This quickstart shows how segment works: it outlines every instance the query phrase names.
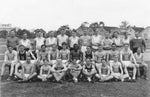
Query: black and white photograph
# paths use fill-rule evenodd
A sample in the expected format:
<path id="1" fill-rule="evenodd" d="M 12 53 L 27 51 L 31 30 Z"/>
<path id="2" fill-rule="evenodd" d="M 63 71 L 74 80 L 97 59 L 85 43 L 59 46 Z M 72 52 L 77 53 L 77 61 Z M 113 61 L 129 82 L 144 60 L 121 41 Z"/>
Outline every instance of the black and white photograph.
<path id="1" fill-rule="evenodd" d="M 0 0 L 0 97 L 150 97 L 150 0 Z"/>

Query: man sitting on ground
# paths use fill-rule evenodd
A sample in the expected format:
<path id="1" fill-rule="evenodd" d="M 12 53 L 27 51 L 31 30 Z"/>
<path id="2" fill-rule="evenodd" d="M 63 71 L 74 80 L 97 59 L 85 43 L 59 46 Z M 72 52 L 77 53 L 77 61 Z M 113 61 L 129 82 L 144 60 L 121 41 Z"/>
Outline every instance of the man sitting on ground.
<path id="1" fill-rule="evenodd" d="M 100 80 L 98 81 L 102 81 L 102 82 L 111 80 L 113 77 L 112 75 L 111 77 L 111 71 L 110 67 L 106 61 L 105 59 L 100 60 L 102 61 L 101 65 L 97 66 L 97 72 L 96 77 Z"/>
<path id="2" fill-rule="evenodd" d="M 69 64 L 68 70 L 69 69 L 71 76 L 72 74 L 73 80 L 76 84 L 78 81 L 78 76 L 80 75 L 82 68 L 81 64 L 75 59 Z"/>
<path id="3" fill-rule="evenodd" d="M 30 60 L 31 59 L 28 55 L 26 58 L 25 64 L 24 62 L 21 66 L 22 68 L 22 69 L 21 73 L 18 73 L 15 75 L 21 79 L 20 81 L 24 81 L 22 82 L 27 81 L 31 81 L 31 79 L 35 77 L 37 74 L 35 71 L 34 65 L 32 64 Z"/>
<path id="4" fill-rule="evenodd" d="M 59 58 L 56 63 L 56 64 L 53 65 L 52 69 L 53 75 L 56 81 L 62 83 L 64 81 L 62 80 L 66 73 L 67 69 L 67 67 L 63 64 L 62 63 L 62 62 Z"/>
<path id="5" fill-rule="evenodd" d="M 95 77 L 96 71 L 95 65 L 92 61 L 91 59 L 87 58 L 86 61 L 83 66 L 83 72 L 85 79 L 86 77 L 88 82 L 93 82 L 94 81 L 93 78 Z"/>
<path id="6" fill-rule="evenodd" d="M 48 62 L 47 60 L 43 60 L 44 63 L 42 67 L 41 65 L 40 72 L 40 73 L 38 77 L 40 79 L 43 81 L 47 81 L 48 79 L 52 77 L 51 71 L 51 67 Z"/>

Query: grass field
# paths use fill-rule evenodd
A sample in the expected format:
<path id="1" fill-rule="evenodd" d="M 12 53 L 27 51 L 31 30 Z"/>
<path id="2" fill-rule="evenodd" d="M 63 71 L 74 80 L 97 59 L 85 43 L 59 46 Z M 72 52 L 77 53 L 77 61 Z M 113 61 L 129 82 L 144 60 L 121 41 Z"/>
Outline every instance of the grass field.
<path id="1" fill-rule="evenodd" d="M 1 85 L 1 97 L 150 97 L 150 82 L 142 79 L 140 79 L 136 81 L 138 82 L 113 82 L 101 83 L 95 82 L 97 83 L 91 83 L 83 82 L 75 83 L 67 82 L 63 84 L 47 82 L 39 82 L 23 83 L 19 83 L 11 81 L 9 81 L 1 82 L 0 87 Z M 149 63 L 150 65 L 150 62 L 148 62 Z"/>
<path id="2" fill-rule="evenodd" d="M 13 81 L 10 81 L 0 82 L 0 97 L 150 97 L 150 83 L 149 79 L 148 81 L 141 79 L 140 79 L 136 81 L 138 82 L 117 82 L 101 83 L 97 83 L 99 82 L 93 83 L 81 82 L 74 84 L 76 83 L 67 82 L 63 84 L 47 82 L 22 83 L 18 83 Z M 148 75 L 150 80 L 150 65 Z M 0 51 L 1 53 L 3 49 L 0 46 Z M 148 54 L 144 57 L 148 57 L 148 59 L 150 55 Z M 146 62 L 149 64 L 150 64 L 150 62 Z"/>

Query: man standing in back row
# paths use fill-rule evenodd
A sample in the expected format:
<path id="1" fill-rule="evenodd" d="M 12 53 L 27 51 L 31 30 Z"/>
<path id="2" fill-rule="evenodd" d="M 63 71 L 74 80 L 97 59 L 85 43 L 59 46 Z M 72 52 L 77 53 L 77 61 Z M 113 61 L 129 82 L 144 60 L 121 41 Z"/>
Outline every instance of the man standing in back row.
<path id="1" fill-rule="evenodd" d="M 135 34 L 135 38 L 131 40 L 130 41 L 130 49 L 134 52 L 132 53 L 136 53 L 138 48 L 140 47 L 141 49 L 142 54 L 146 49 L 146 44 L 144 40 L 138 35 L 140 35 L 139 32 L 136 32 Z"/>

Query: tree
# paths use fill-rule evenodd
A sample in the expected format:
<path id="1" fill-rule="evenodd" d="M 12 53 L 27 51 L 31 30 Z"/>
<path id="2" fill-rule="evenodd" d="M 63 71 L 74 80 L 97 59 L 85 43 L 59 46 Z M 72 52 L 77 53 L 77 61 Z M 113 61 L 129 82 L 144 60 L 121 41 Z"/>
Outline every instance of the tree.
<path id="1" fill-rule="evenodd" d="M 126 21 L 122 21 L 120 27 L 121 28 L 125 29 L 129 26 L 130 26 L 128 22 Z"/>
<path id="2" fill-rule="evenodd" d="M 100 21 L 99 25 L 100 27 L 104 27 L 105 25 L 106 24 L 102 21 Z"/>

